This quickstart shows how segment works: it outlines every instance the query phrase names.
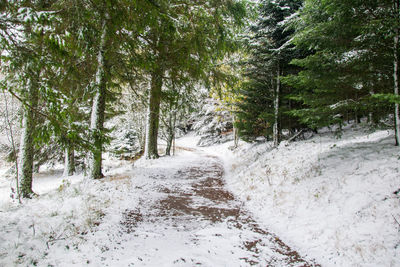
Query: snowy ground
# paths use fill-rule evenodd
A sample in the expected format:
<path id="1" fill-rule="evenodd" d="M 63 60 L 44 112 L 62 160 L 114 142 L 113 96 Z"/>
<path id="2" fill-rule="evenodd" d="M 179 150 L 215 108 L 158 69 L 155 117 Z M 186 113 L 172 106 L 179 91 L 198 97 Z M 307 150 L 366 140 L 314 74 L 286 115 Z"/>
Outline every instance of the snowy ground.
<path id="1" fill-rule="evenodd" d="M 217 147 L 208 148 L 208 152 L 220 155 L 224 160 L 228 174 L 226 178 L 228 185 L 232 192 L 246 202 L 246 206 L 270 229 L 304 255 L 308 255 L 324 266 L 400 266 L 400 196 L 393 193 L 400 188 L 400 149 L 394 146 L 393 131 L 379 131 L 372 133 L 349 126 L 341 139 L 337 139 L 329 132 L 320 134 L 309 140 L 287 144 L 283 142 L 278 149 L 273 149 L 270 144 L 250 144 L 242 143 L 236 151 L 230 151 L 227 144 Z"/>
<path id="2" fill-rule="evenodd" d="M 247 266 L 253 261 L 263 263 L 275 258 L 271 266 L 296 266 L 276 251 L 269 232 L 263 232 L 268 237 L 263 241 L 259 229 L 267 229 L 306 259 L 314 259 L 323 266 L 400 266 L 400 238 L 399 227 L 400 217 L 399 196 L 392 193 L 400 188 L 399 162 L 400 150 L 393 146 L 393 133 L 389 131 L 367 132 L 349 127 L 341 140 L 328 133 L 319 134 L 310 140 L 281 145 L 278 149 L 271 148 L 270 144 L 251 144 L 241 143 L 239 148 L 233 151 L 228 148 L 232 143 L 199 149 L 202 153 L 182 150 L 176 157 L 134 163 L 109 159 L 105 161 L 106 178 L 100 181 L 85 180 L 82 175 L 62 179 L 62 170 L 46 170 L 35 177 L 34 190 L 40 194 L 39 198 L 27 200 L 20 206 L 9 198 L 11 180 L 4 178 L 4 171 L 8 166 L 2 163 L 0 170 L 0 266 L 30 265 L 47 266 L 143 266 L 192 266 L 199 262 L 204 266 Z M 203 156 L 212 154 L 224 161 L 226 186 L 243 201 L 228 198 L 227 202 L 212 202 L 193 194 L 198 177 L 189 177 L 178 172 L 191 173 L 190 168 L 203 168 L 212 172 L 219 160 Z M 241 228 L 232 225 L 232 214 L 225 210 L 231 208 L 251 210 L 256 219 Z M 178 139 L 178 147 L 194 147 L 199 137 L 190 136 Z M 161 216 L 158 203 L 164 203 L 165 221 Z M 219 211 L 206 214 L 204 206 Z M 176 216 L 180 215 L 185 224 L 177 224 Z M 220 190 L 218 195 L 227 195 Z M 191 202 L 194 206 L 183 204 Z"/>
<path id="3" fill-rule="evenodd" d="M 35 176 L 36 192 L 40 193 L 40 197 L 32 200 L 25 200 L 21 206 L 9 200 L 1 202 L 0 219 L 0 266 L 26 265 L 49 266 L 187 266 L 246 266 L 255 264 L 274 266 L 313 266 L 311 259 L 305 259 L 257 222 L 252 217 L 243 206 L 243 202 L 237 200 L 224 187 L 223 177 L 224 169 L 219 159 L 196 151 L 178 149 L 178 155 L 149 161 L 141 160 L 134 163 L 106 160 L 106 178 L 99 181 L 85 180 L 82 175 L 62 180 L 60 171 L 52 173 L 45 172 Z M 1 187 L 2 192 L 6 191 L 6 187 Z"/>

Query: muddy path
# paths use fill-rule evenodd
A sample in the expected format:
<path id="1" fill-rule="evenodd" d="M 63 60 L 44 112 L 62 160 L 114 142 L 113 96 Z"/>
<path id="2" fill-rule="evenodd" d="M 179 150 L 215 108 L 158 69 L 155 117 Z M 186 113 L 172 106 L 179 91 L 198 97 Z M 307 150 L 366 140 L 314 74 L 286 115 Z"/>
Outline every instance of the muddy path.
<path id="1" fill-rule="evenodd" d="M 149 193 L 149 188 L 143 189 L 141 201 L 139 208 L 125 210 L 121 223 L 124 233 L 137 243 L 136 257 L 131 266 L 278 266 L 319 266 L 311 261 L 306 260 L 277 237 L 259 225 L 245 208 L 242 202 L 238 200 L 226 189 L 224 181 L 224 169 L 219 159 L 208 155 L 204 155 L 191 151 L 198 156 L 185 166 L 168 171 L 160 171 L 153 173 L 148 173 L 153 185 Z"/>

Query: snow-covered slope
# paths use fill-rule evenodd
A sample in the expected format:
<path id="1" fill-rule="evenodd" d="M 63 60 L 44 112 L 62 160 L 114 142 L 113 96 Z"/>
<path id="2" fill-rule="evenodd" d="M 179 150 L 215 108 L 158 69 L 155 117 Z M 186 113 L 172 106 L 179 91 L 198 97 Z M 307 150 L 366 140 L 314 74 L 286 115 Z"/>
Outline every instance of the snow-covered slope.
<path id="1" fill-rule="evenodd" d="M 128 205 L 132 206 L 136 203 L 134 198 L 129 202 L 124 200 L 131 189 L 127 184 L 127 172 L 132 170 L 132 163 L 128 161 L 119 161 L 115 159 L 106 159 L 104 163 L 107 178 L 103 180 L 93 180 L 85 179 L 82 173 L 68 178 L 62 176 L 62 170 L 56 170 L 42 171 L 34 176 L 33 190 L 40 196 L 26 201 L 25 199 L 21 205 L 8 197 L 10 189 L 9 185 L 12 181 L 0 180 L 0 247 L 0 266 L 66 266 L 88 264 L 94 259 L 100 260 L 101 248 L 97 244 L 109 239 L 108 235 L 118 230 L 120 214 Z M 78 257 L 85 257 L 88 255 L 87 262 Z M 90 266 L 101 266 L 100 262 L 96 264 Z M 85 247 L 80 248 L 84 244 L 89 244 Z M 99 228 L 100 223 L 104 228 Z M 96 232 L 97 236 L 93 237 Z"/>
<path id="2" fill-rule="evenodd" d="M 241 143 L 240 147 L 233 152 L 227 149 L 229 144 L 222 145 L 218 148 L 213 147 L 209 152 L 217 154 L 224 158 L 228 172 L 226 179 L 231 190 L 243 199 L 256 216 L 273 231 L 305 255 L 315 258 L 323 266 L 400 266 L 400 194 L 393 194 L 400 186 L 400 149 L 394 146 L 394 140 L 392 131 L 379 131 L 372 133 L 349 127 L 341 139 L 337 139 L 329 132 L 318 135 L 309 140 L 287 144 L 283 142 L 278 148 L 272 148 L 271 143 L 257 144 Z"/>

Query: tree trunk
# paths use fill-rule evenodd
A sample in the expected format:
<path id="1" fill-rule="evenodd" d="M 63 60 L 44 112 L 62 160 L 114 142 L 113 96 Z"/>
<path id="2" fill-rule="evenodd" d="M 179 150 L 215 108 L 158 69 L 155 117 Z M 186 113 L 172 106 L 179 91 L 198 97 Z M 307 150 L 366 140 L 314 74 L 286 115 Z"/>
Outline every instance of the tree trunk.
<path id="1" fill-rule="evenodd" d="M 159 157 L 158 152 L 158 147 L 157 143 L 158 135 L 159 123 L 160 109 L 162 86 L 162 71 L 159 69 L 152 73 L 149 100 L 147 124 L 146 137 L 145 151 L 146 159 L 153 159 Z"/>
<path id="2" fill-rule="evenodd" d="M 74 158 L 75 154 L 74 153 L 74 149 L 72 145 L 68 144 L 66 148 L 65 149 L 65 159 L 64 176 L 72 176 L 75 172 L 75 162 Z"/>
<path id="3" fill-rule="evenodd" d="M 174 133 L 173 142 L 173 156 L 175 156 L 176 148 L 176 137 Z"/>
<path id="4" fill-rule="evenodd" d="M 91 122 L 90 124 L 92 144 L 91 154 L 89 160 L 89 177 L 92 179 L 99 179 L 103 177 L 102 170 L 102 157 L 103 135 L 103 129 L 105 109 L 106 97 L 106 70 L 105 53 L 106 45 L 107 23 L 104 19 L 102 27 L 102 33 L 97 61 L 98 65 L 97 67 L 96 80 L 96 90 L 94 98 L 93 103 L 91 114 Z"/>
<path id="5" fill-rule="evenodd" d="M 277 76 L 277 80 L 275 96 L 274 103 L 274 116 L 273 135 L 273 139 L 274 145 L 276 148 L 279 144 L 280 140 L 279 131 L 280 133 L 279 126 L 279 105 L 280 85 L 280 73 L 279 68 L 278 66 Z"/>
<path id="6" fill-rule="evenodd" d="M 176 114 L 175 110 L 174 112 L 173 110 L 170 114 L 168 129 L 167 145 L 166 148 L 166 155 L 169 156 L 171 155 L 171 150 L 175 136 L 176 115 Z"/>
<path id="7" fill-rule="evenodd" d="M 13 155 L 12 158 L 14 158 L 16 173 L 16 191 L 18 200 L 21 205 L 21 196 L 19 184 L 19 172 L 18 159 L 17 152 L 14 139 L 13 126 L 10 120 L 8 105 L 8 100 L 6 96 L 5 92 L 3 89 L 3 94 L 5 101 L 5 119 L 7 124 L 9 128 L 9 139 L 12 147 L 12 151 Z"/>
<path id="8" fill-rule="evenodd" d="M 237 127 L 235 125 L 235 121 L 236 119 L 234 115 L 233 116 L 233 128 L 234 142 L 234 146 L 232 147 L 237 148 L 238 146 L 239 140 L 239 136 Z"/>
<path id="9" fill-rule="evenodd" d="M 398 53 L 399 47 L 399 13 L 400 1 L 398 0 L 394 0 L 394 9 L 396 16 L 396 22 L 397 22 L 395 31 L 394 42 L 394 69 L 393 73 L 394 83 L 394 95 L 397 96 L 399 95 L 399 61 L 399 57 Z M 399 146 L 400 142 L 400 123 L 399 108 L 399 104 L 395 102 L 394 118 L 395 116 L 395 136 L 396 146 Z"/>
<path id="10" fill-rule="evenodd" d="M 28 89 L 26 101 L 27 105 L 23 105 L 22 135 L 21 136 L 19 161 L 19 177 L 20 181 L 19 186 L 22 198 L 31 198 L 34 194 L 32 190 L 33 163 L 34 157 L 33 132 L 35 128 L 35 117 L 34 110 L 37 106 L 38 100 L 38 87 L 36 83 L 31 80 Z"/>
<path id="11" fill-rule="evenodd" d="M 368 124 L 372 125 L 373 123 L 373 114 L 372 110 L 369 110 L 368 115 Z M 370 96 L 373 96 L 374 95 L 374 91 L 372 88 L 369 92 Z"/>
<path id="12" fill-rule="evenodd" d="M 167 140 L 166 153 L 167 156 L 170 156 L 171 154 L 171 150 L 174 138 L 174 134 L 173 133 L 169 133 Z"/>

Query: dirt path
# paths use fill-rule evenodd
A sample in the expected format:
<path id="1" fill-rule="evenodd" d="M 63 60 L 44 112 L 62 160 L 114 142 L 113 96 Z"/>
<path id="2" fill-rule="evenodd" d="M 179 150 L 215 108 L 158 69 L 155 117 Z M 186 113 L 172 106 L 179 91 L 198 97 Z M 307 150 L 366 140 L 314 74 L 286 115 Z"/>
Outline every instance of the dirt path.
<path id="1" fill-rule="evenodd" d="M 139 208 L 125 211 L 121 222 L 126 238 L 137 244 L 134 254 L 137 255 L 131 266 L 247 266 L 251 265 L 264 266 L 317 266 L 313 263 L 305 260 L 277 237 L 261 227 L 257 223 L 238 200 L 225 188 L 223 178 L 223 168 L 218 158 L 207 155 L 201 155 L 197 153 L 195 159 L 191 159 L 187 165 L 167 171 L 160 170 L 148 173 L 151 186 L 146 188 L 136 187 L 142 195 Z"/>

